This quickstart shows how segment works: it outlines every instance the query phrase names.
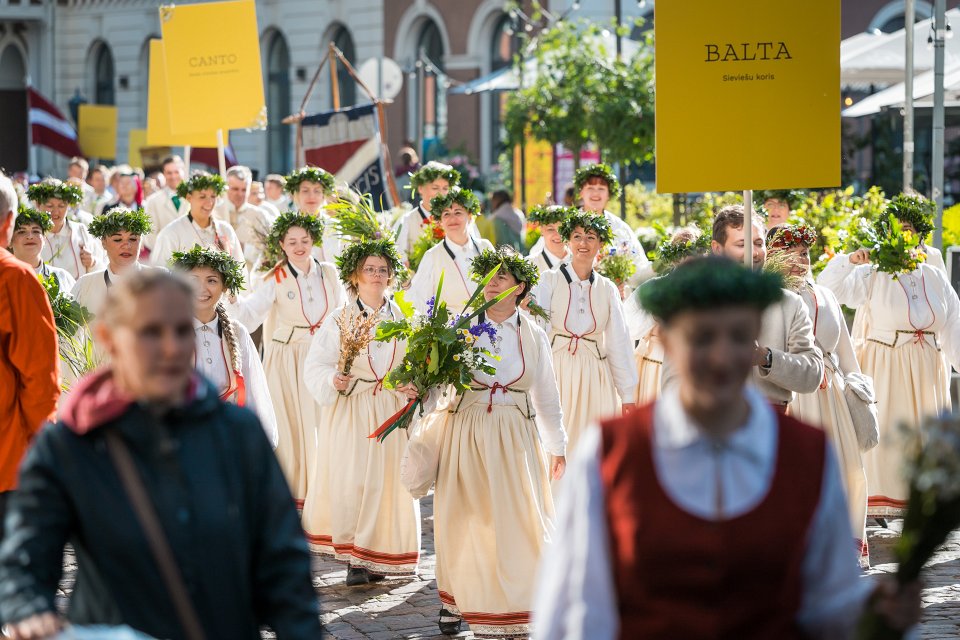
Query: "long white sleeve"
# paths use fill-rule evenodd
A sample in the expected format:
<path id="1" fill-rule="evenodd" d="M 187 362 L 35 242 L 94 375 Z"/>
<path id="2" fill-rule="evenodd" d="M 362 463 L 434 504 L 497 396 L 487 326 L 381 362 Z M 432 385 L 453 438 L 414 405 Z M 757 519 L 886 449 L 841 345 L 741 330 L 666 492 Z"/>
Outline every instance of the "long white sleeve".
<path id="1" fill-rule="evenodd" d="M 342 307 L 328 316 L 312 339 L 309 351 L 303 366 L 304 383 L 310 393 L 321 406 L 331 405 L 335 403 L 338 393 L 333 384 L 339 358 L 340 346 L 339 328 L 336 323 L 336 319 L 343 311 Z"/>
<path id="2" fill-rule="evenodd" d="M 646 254 L 633 229 L 619 217 L 609 212 L 605 212 L 605 216 L 610 223 L 614 236 L 615 245 L 624 247 L 632 253 L 636 271 L 627 283 L 630 287 L 634 287 L 641 282 L 653 276 L 652 266 Z"/>
<path id="3" fill-rule="evenodd" d="M 244 325 L 248 331 L 253 332 L 264 323 L 276 299 L 276 280 L 272 277 L 268 277 L 248 295 L 237 297 L 236 301 L 228 305 L 228 310 L 231 315 Z M 162 233 L 157 245 L 162 241 Z"/>
<path id="4" fill-rule="evenodd" d="M 424 254 L 416 272 L 411 280 L 410 286 L 406 294 L 407 301 L 412 303 L 420 313 L 426 313 L 426 301 L 436 294 L 437 281 L 434 274 L 438 254 L 433 249 L 441 246 L 437 245 Z M 456 277 L 456 274 L 444 274 L 445 281 L 448 277 Z"/>
<path id="5" fill-rule="evenodd" d="M 629 403 L 633 401 L 638 383 L 638 374 L 633 355 L 633 345 L 627 328 L 622 305 L 619 298 L 619 294 L 612 282 L 602 279 L 603 284 L 611 290 L 607 298 L 610 302 L 609 317 L 604 332 L 604 339 L 607 356 L 614 382 L 623 403 Z"/>
<path id="6" fill-rule="evenodd" d="M 619 632 L 617 600 L 612 571 L 602 483 L 599 468 L 600 431 L 596 425 L 591 425 L 582 436 L 562 482 L 564 487 L 557 504 L 556 526 L 550 543 L 541 556 L 536 595 L 533 610 L 533 639 L 538 640 L 614 640 Z"/>
<path id="7" fill-rule="evenodd" d="M 944 271 L 936 268 L 926 269 L 926 275 L 935 274 L 941 291 L 939 294 L 945 298 L 944 302 L 947 309 L 946 320 L 940 335 L 941 347 L 949 362 L 955 370 L 960 371 L 960 298 L 949 281 Z"/>
<path id="8" fill-rule="evenodd" d="M 838 254 L 827 264 L 823 271 L 817 279 L 817 283 L 831 290 L 840 303 L 852 308 L 858 307 L 867 302 L 870 279 L 875 270 L 871 264 L 855 265 L 851 264 L 847 254 Z"/>
<path id="9" fill-rule="evenodd" d="M 545 450 L 552 455 L 559 456 L 565 455 L 567 438 L 564 427 L 558 387 L 552 359 L 552 353 L 546 333 L 538 327 L 533 327 L 541 357 L 530 391 L 531 400 L 537 415 L 535 420 Z"/>
<path id="10" fill-rule="evenodd" d="M 247 398 L 247 406 L 257 414 L 265 432 L 272 446 L 276 448 L 279 442 L 278 428 L 273 404 L 264 370 L 256 348 L 247 330 L 241 329 L 240 333 L 241 355 L 241 366 L 245 381 Z"/>
<path id="11" fill-rule="evenodd" d="M 641 308 L 634 293 L 628 296 L 623 305 L 624 318 L 629 332 L 630 339 L 634 341 L 640 340 L 647 336 L 657 323 L 654 317 Z"/>

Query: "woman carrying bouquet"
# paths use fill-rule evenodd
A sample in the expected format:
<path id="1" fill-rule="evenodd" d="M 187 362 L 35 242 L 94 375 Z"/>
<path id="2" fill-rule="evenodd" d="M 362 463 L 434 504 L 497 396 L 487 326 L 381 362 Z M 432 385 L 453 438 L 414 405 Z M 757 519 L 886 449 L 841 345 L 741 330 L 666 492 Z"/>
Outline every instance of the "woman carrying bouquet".
<path id="1" fill-rule="evenodd" d="M 303 505 L 309 482 L 313 475 L 317 451 L 317 433 L 322 424 L 320 408 L 307 389 L 303 368 L 313 337 L 329 314 L 344 303 L 345 295 L 334 265 L 320 262 L 312 255 L 312 250 L 321 237 L 324 228 L 316 216 L 289 212 L 280 215 L 273 225 L 268 241 L 274 252 L 283 254 L 282 261 L 265 274 L 261 283 L 249 296 L 241 297 L 230 311 L 252 332 L 262 325 L 269 314 L 272 318 L 272 331 L 269 339 L 265 336 L 264 368 L 277 419 L 279 442 L 276 452 L 299 507 Z"/>
<path id="2" fill-rule="evenodd" d="M 222 300 L 224 293 L 236 295 L 243 286 L 244 278 L 242 265 L 227 254 L 220 251 L 195 246 L 189 252 L 174 252 L 172 266 L 184 272 L 190 277 L 196 291 L 193 324 L 196 335 L 195 368 L 210 381 L 218 392 L 221 400 L 245 407 L 256 413 L 272 446 L 276 448 L 278 441 L 276 419 L 264 371 L 257 351 L 249 334 L 242 324 L 231 319 Z"/>
<path id="3" fill-rule="evenodd" d="M 316 218 L 319 222 L 320 233 L 317 238 L 317 243 L 313 250 L 314 257 L 321 262 L 333 264 L 336 258 L 344 248 L 334 229 L 334 220 L 323 208 L 336 193 L 334 176 L 320 167 L 303 167 L 290 173 L 285 178 L 284 190 L 291 196 L 293 203 L 293 210 Z"/>
<path id="4" fill-rule="evenodd" d="M 767 238 L 769 256 L 783 251 L 790 254 L 791 278 L 802 284 L 797 292 L 806 304 L 813 323 L 813 331 L 816 343 L 823 353 L 826 378 L 815 393 L 796 394 L 788 412 L 806 424 L 823 427 L 837 454 L 848 505 L 855 544 L 861 564 L 868 565 L 869 561 L 866 533 L 867 485 L 856 428 L 845 395 L 847 385 L 856 385 L 868 398 L 873 399 L 873 386 L 871 380 L 862 375 L 840 305 L 831 291 L 814 283 L 810 270 L 809 248 L 816 242 L 817 233 L 810 227 L 794 225 L 783 225 L 770 228 Z"/>
<path id="5" fill-rule="evenodd" d="M 555 205 L 551 206 L 536 206 L 531 209 L 528 215 L 528 221 L 539 226 L 542 241 L 534 245 L 540 248 L 531 251 L 528 257 L 542 274 L 570 261 L 571 253 L 565 241 L 560 235 L 559 228 L 564 219 L 577 212 L 577 208 Z"/>
<path id="6" fill-rule="evenodd" d="M 102 253 L 93 240 L 84 224 L 69 220 L 67 216 L 69 207 L 82 201 L 82 190 L 77 186 L 54 179 L 47 179 L 28 188 L 27 196 L 41 210 L 49 214 L 52 224 L 51 228 L 45 233 L 45 245 L 40 255 L 44 262 L 67 271 L 75 280 L 87 273 L 97 270 L 103 261 Z"/>
<path id="7" fill-rule="evenodd" d="M 923 419 L 950 409 L 950 365 L 960 368 L 960 301 L 944 272 L 923 262 L 917 249 L 901 250 L 889 241 L 883 245 L 881 263 L 874 265 L 871 250 L 860 249 L 848 255 L 840 253 L 830 261 L 817 281 L 833 292 L 840 303 L 861 310 L 859 331 L 854 330 L 854 349 L 862 371 L 874 381 L 880 431 L 879 445 L 864 455 L 869 495 L 867 513 L 869 517 L 897 517 L 902 515 L 906 504 L 907 488 L 901 476 L 906 439 L 899 429 L 904 424 L 913 436 L 917 434 Z M 924 209 L 924 201 L 918 197 L 897 197 L 899 208 L 911 207 L 917 213 Z"/>
<path id="8" fill-rule="evenodd" d="M 45 243 L 45 233 L 51 229 L 52 223 L 48 213 L 20 205 L 14 224 L 14 229 L 10 249 L 16 258 L 32 267 L 37 275 L 46 279 L 52 276 L 57 281 L 60 290 L 69 293 L 75 284 L 75 280 L 66 270 L 52 266 L 42 260 L 41 256 Z"/>
<path id="9" fill-rule="evenodd" d="M 90 234 L 98 239 L 107 259 L 106 268 L 81 276 L 73 290 L 73 295 L 77 301 L 95 315 L 100 313 L 103 303 L 110 287 L 125 278 L 149 267 L 139 262 L 143 240 L 151 231 L 152 223 L 148 215 L 139 210 L 135 211 L 122 208 L 114 208 L 108 213 L 96 217 L 90 226 Z"/>
<path id="10" fill-rule="evenodd" d="M 477 345 L 500 357 L 493 376 L 475 370 L 470 390 L 451 399 L 447 413 L 434 416 L 443 421 L 438 473 L 434 498 L 438 588 L 442 605 L 439 627 L 444 634 L 459 633 L 462 618 L 468 622 L 476 637 L 522 637 L 528 635 L 536 568 L 541 550 L 553 532 L 554 511 L 549 480 L 561 477 L 565 464 L 565 435 L 550 347 L 545 332 L 518 311 L 518 305 L 538 279 L 537 268 L 510 249 L 485 250 L 470 264 L 474 279 L 480 280 L 499 264 L 499 270 L 482 292 L 487 302 L 514 287 L 518 288 L 488 309 L 479 322 Z"/>
<path id="11" fill-rule="evenodd" d="M 637 371 L 631 356 L 633 349 L 626 325 L 619 291 L 614 283 L 594 271 L 595 259 L 602 245 L 611 242 L 612 233 L 605 217 L 578 211 L 564 220 L 560 228 L 561 235 L 568 242 L 572 255 L 571 262 L 543 274 L 539 286 L 534 291 L 538 303 L 549 312 L 551 324 L 549 331 L 564 418 L 569 439 L 568 450 L 574 451 L 581 431 L 589 423 L 633 406 L 637 382 Z"/>
<path id="12" fill-rule="evenodd" d="M 341 327 L 363 326 L 371 339 L 380 321 L 402 319 L 401 311 L 388 295 L 403 264 L 391 240 L 377 240 L 350 244 L 337 260 L 340 276 L 348 292 L 348 302 L 328 316 L 313 339 L 304 367 L 306 386 L 318 403 L 325 407 L 325 423 L 319 426 L 321 446 L 303 509 L 303 526 L 312 549 L 348 563 L 347 586 L 355 586 L 387 577 L 415 575 L 419 557 L 420 533 L 419 504 L 400 483 L 399 465 L 408 439 L 406 429 L 378 443 L 368 438 L 373 429 L 403 408 L 418 392 L 413 384 L 385 390 L 382 380 L 403 359 L 406 341 L 368 342 L 352 363 L 345 363 L 340 353 L 352 349 L 342 338 Z M 356 340 L 359 336 L 347 335 L 345 340 Z"/>
<path id="13" fill-rule="evenodd" d="M 430 213 L 439 223 L 445 234 L 444 239 L 425 253 L 411 282 L 409 298 L 421 312 L 426 311 L 428 300 L 435 295 L 441 275 L 444 279 L 442 299 L 454 313 L 462 313 L 473 289 L 470 283 L 470 261 L 486 249 L 494 249 L 489 240 L 472 238 L 468 229 L 480 211 L 480 202 L 471 191 L 454 187 L 445 195 L 438 195 L 432 199 Z"/>

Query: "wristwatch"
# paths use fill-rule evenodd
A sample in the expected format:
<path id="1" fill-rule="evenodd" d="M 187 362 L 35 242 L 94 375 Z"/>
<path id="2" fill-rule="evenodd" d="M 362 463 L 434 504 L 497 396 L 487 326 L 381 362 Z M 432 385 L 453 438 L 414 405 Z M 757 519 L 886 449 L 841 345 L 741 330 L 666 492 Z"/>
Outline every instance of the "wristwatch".
<path id="1" fill-rule="evenodd" d="M 765 362 L 762 368 L 769 369 L 772 367 L 773 360 L 773 356 L 771 348 L 767 348 Z"/>

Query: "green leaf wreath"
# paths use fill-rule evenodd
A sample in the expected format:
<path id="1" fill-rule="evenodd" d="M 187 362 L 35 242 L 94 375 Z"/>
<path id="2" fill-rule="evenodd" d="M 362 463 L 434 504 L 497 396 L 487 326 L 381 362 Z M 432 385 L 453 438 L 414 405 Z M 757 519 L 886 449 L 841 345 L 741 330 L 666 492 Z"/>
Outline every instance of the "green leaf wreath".
<path id="1" fill-rule="evenodd" d="M 395 278 L 402 282 L 406 280 L 407 273 L 394 242 L 390 238 L 362 239 L 347 246 L 341 254 L 334 259 L 339 272 L 340 279 L 345 283 L 349 282 L 351 276 L 355 274 L 367 257 L 376 256 L 382 257 L 387 263 Z"/>
<path id="2" fill-rule="evenodd" d="M 290 211 L 280 214 L 274 222 L 269 233 L 263 240 L 264 250 L 260 263 L 259 270 L 263 272 L 268 272 L 285 260 L 285 255 L 282 250 L 281 246 L 283 239 L 289 230 L 294 227 L 303 228 L 312 237 L 314 246 L 318 246 L 322 243 L 325 223 L 321 218 L 315 215 L 302 213 L 297 211 Z"/>
<path id="3" fill-rule="evenodd" d="M 122 231 L 141 236 L 149 234 L 152 229 L 152 222 L 149 216 L 141 209 L 132 210 L 124 207 L 118 207 L 105 214 L 96 217 L 89 225 L 89 231 L 92 236 L 102 239 L 109 237 Z"/>
<path id="4" fill-rule="evenodd" d="M 325 193 L 333 193 L 335 189 L 335 179 L 333 175 L 321 168 L 307 166 L 295 170 L 286 176 L 286 181 L 284 186 L 284 190 L 291 195 L 298 193 L 300 185 L 305 182 L 315 183 L 320 185 Z"/>
<path id="5" fill-rule="evenodd" d="M 563 220 L 579 211 L 576 207 L 568 207 L 560 205 L 551 205 L 547 206 L 541 205 L 536 205 L 530 209 L 527 215 L 528 222 L 542 225 L 562 222 Z"/>
<path id="6" fill-rule="evenodd" d="M 431 216 L 436 220 L 440 220 L 443 212 L 455 205 L 459 205 L 472 215 L 478 215 L 481 209 L 481 205 L 477 197 L 472 191 L 456 187 L 452 187 L 447 194 L 441 194 L 434 197 L 431 201 Z"/>
<path id="7" fill-rule="evenodd" d="M 460 173 L 450 165 L 431 160 L 415 172 L 410 174 L 410 187 L 413 191 L 419 187 L 440 179 L 446 180 L 451 188 L 459 185 L 461 178 Z"/>
<path id="8" fill-rule="evenodd" d="M 575 213 L 568 215 L 561 224 L 559 228 L 559 232 L 564 241 L 568 241 L 576 228 L 581 228 L 585 231 L 592 231 L 596 233 L 602 244 L 609 244 L 613 238 L 613 233 L 609 222 L 604 215 L 597 215 L 577 209 Z"/>
<path id="9" fill-rule="evenodd" d="M 903 228 L 902 224 L 892 212 L 885 218 L 879 219 L 875 224 L 876 242 L 870 250 L 870 259 L 880 272 L 891 274 L 896 280 L 900 274 L 909 273 L 917 269 L 926 259 L 926 253 L 920 245 L 920 236 Z"/>
<path id="10" fill-rule="evenodd" d="M 934 229 L 934 217 L 936 213 L 936 204 L 920 195 L 900 193 L 888 202 L 886 213 L 893 215 L 902 222 L 910 224 L 914 227 L 921 243 Z"/>
<path id="11" fill-rule="evenodd" d="M 174 252 L 170 261 L 170 267 L 186 272 L 202 267 L 209 268 L 220 274 L 223 279 L 225 289 L 234 295 L 244 288 L 244 278 L 243 265 L 227 253 L 211 248 L 207 248 L 196 245 L 187 252 Z"/>
<path id="12" fill-rule="evenodd" d="M 702 233 L 694 239 L 679 242 L 663 241 L 656 249 L 655 257 L 652 265 L 655 273 L 662 276 L 670 272 L 679 263 L 687 258 L 695 256 L 704 256 L 711 253 L 711 236 Z"/>
<path id="13" fill-rule="evenodd" d="M 225 180 L 218 174 L 196 173 L 178 184 L 176 192 L 178 197 L 184 198 L 191 193 L 204 190 L 212 190 L 218 196 L 222 194 L 225 188 Z"/>
<path id="14" fill-rule="evenodd" d="M 47 213 L 21 204 L 18 207 L 15 223 L 15 228 L 19 228 L 30 224 L 38 225 L 43 233 L 45 233 L 52 229 L 53 224 L 50 215 Z"/>
<path id="15" fill-rule="evenodd" d="M 602 163 L 587 166 L 577 170 L 574 179 L 574 187 L 578 195 L 591 178 L 599 178 L 605 181 L 608 187 L 610 199 L 612 200 L 618 197 L 620 192 L 621 186 L 617 177 L 609 165 Z"/>
<path id="16" fill-rule="evenodd" d="M 36 204 L 43 204 L 52 199 L 58 199 L 72 206 L 78 205 L 82 202 L 83 196 L 81 187 L 52 178 L 48 178 L 36 184 L 30 186 L 26 192 L 29 199 Z"/>

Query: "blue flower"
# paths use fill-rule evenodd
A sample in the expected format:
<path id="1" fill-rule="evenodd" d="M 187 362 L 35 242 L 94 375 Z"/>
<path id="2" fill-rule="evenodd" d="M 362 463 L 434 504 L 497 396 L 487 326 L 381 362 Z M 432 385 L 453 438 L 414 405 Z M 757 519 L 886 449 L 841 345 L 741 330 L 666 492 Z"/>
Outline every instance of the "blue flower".
<path id="1" fill-rule="evenodd" d="M 432 318 L 435 304 L 435 296 L 431 296 L 426 302 L 427 308 L 427 316 Z"/>
<path id="2" fill-rule="evenodd" d="M 496 335 L 496 330 L 490 322 L 484 321 L 473 326 L 468 330 L 472 335 L 478 338 L 486 333 L 491 341 L 495 339 Z"/>

